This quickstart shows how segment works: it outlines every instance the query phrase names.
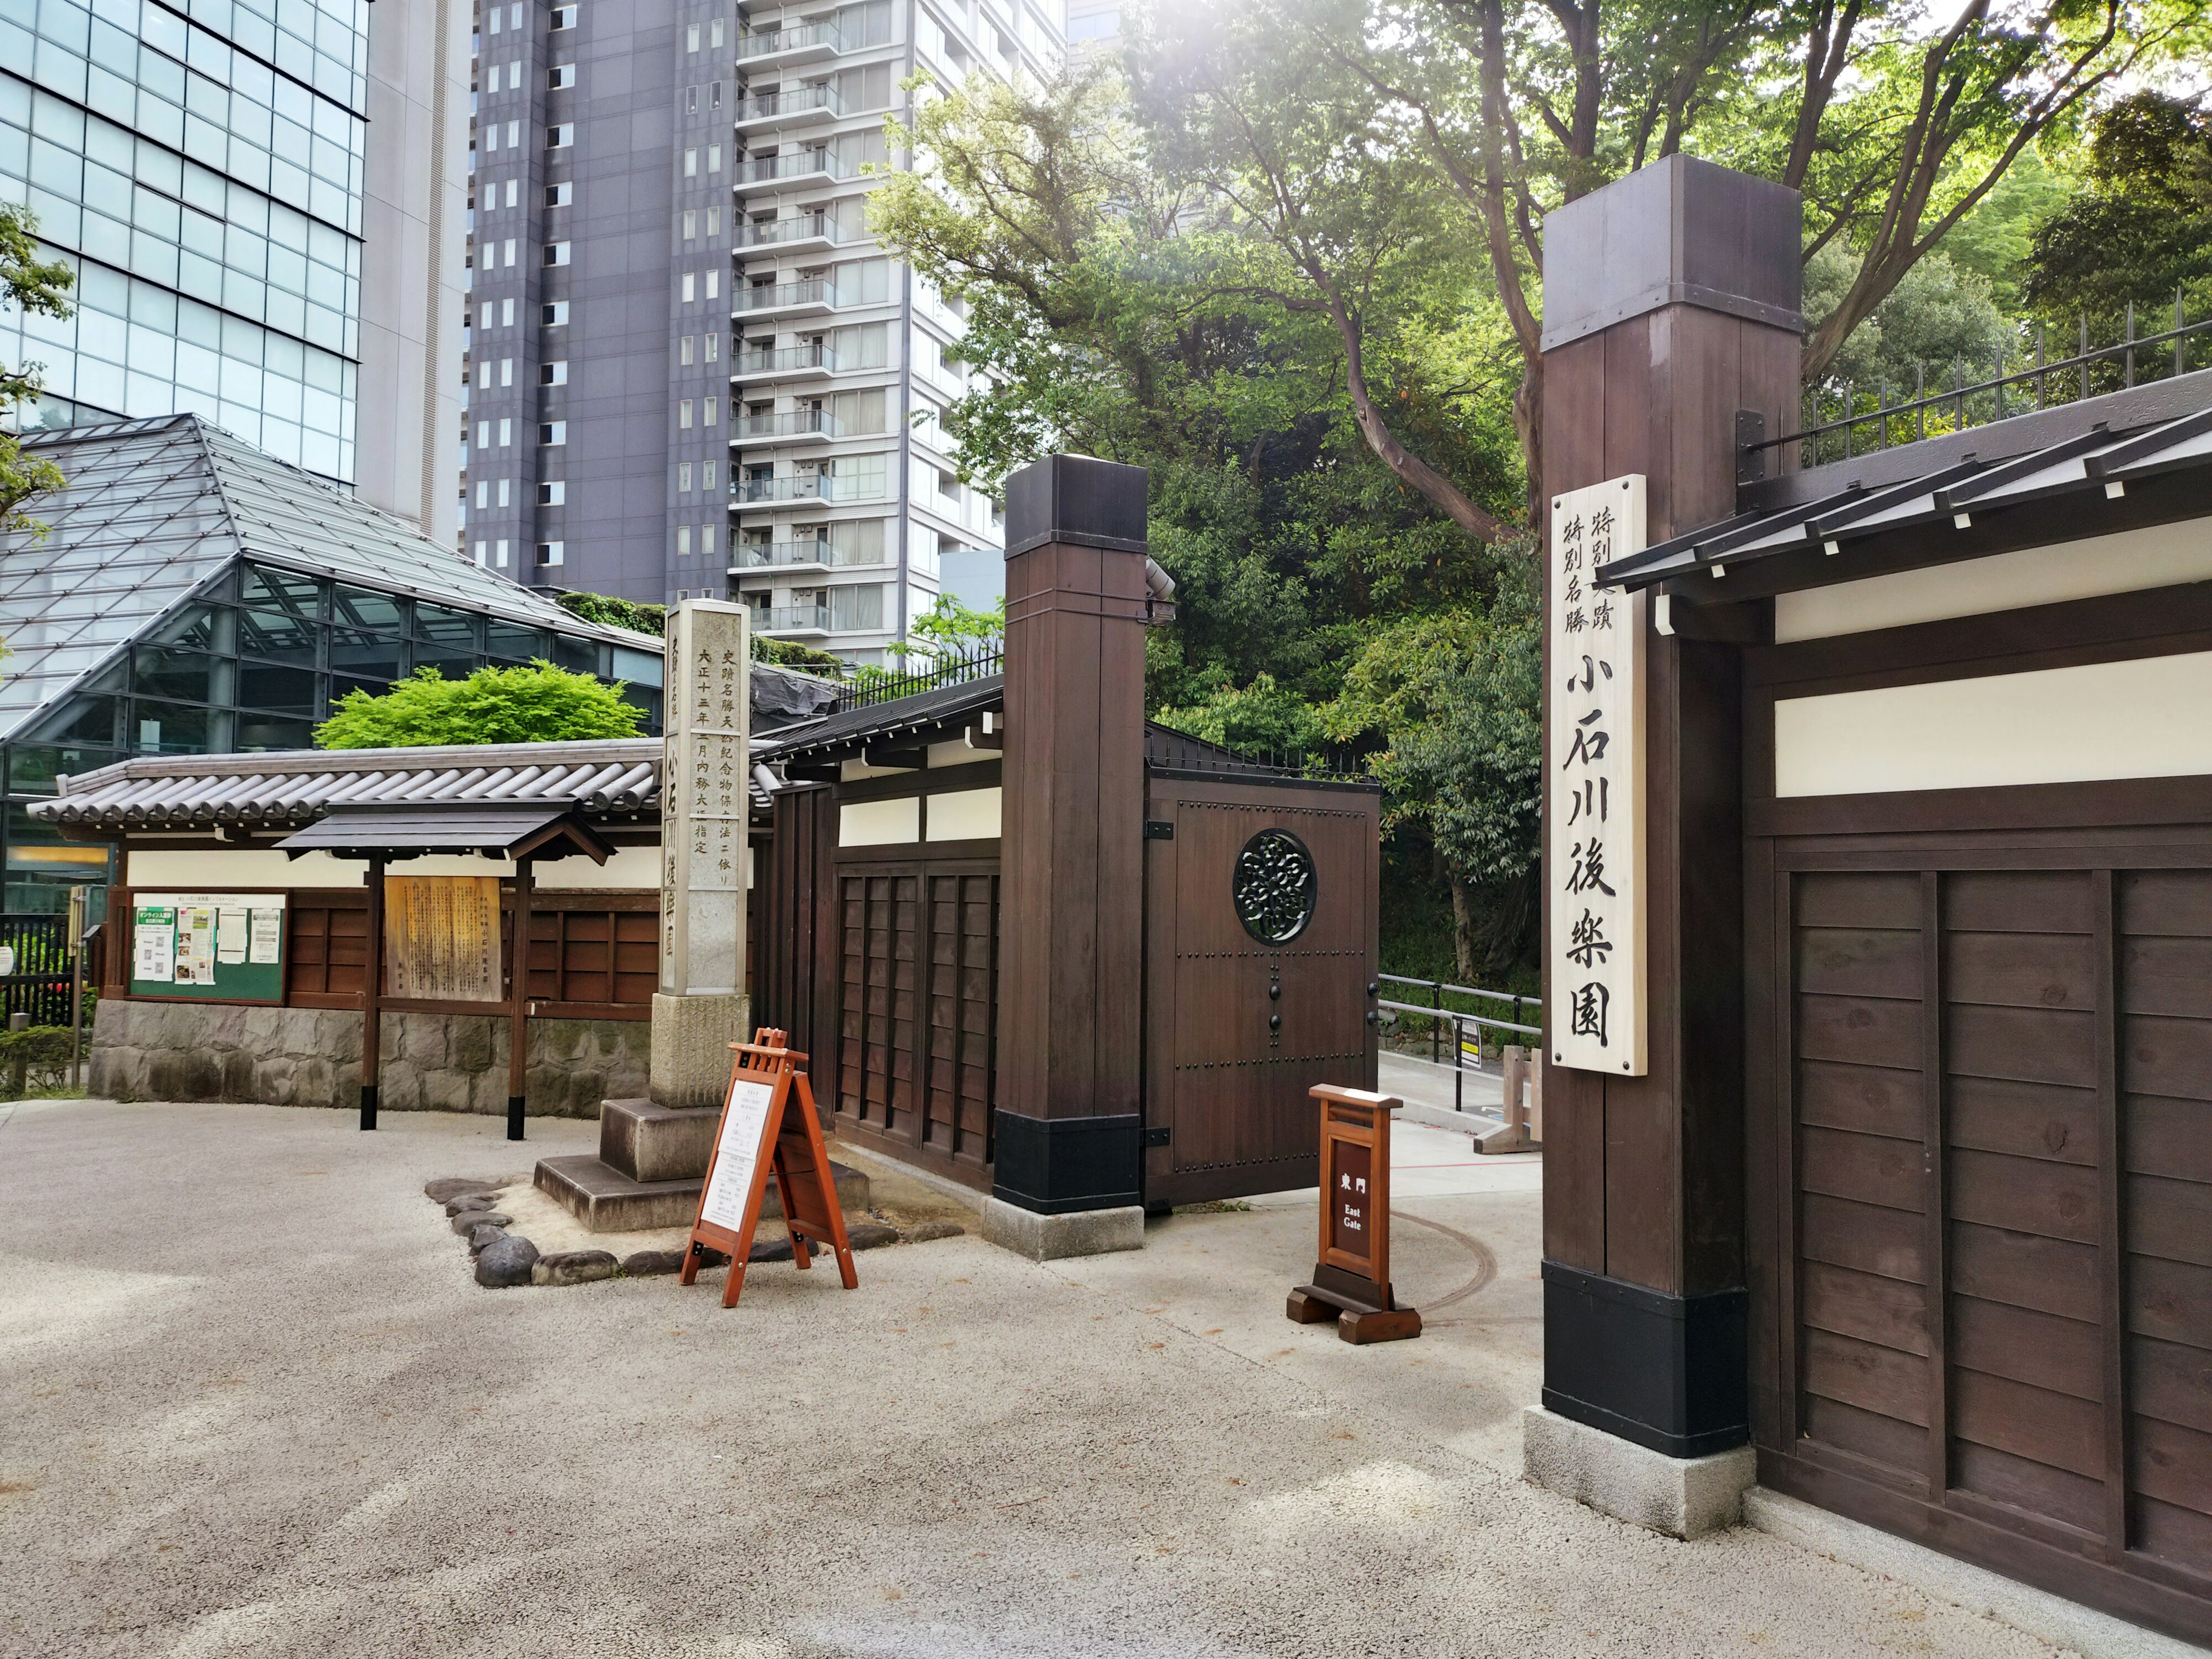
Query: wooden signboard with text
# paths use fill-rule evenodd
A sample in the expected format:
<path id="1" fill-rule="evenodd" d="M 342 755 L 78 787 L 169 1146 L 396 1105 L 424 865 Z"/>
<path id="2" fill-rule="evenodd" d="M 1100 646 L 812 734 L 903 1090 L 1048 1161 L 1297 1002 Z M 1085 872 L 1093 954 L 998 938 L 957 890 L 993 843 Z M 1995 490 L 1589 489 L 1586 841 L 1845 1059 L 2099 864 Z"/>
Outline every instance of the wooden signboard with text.
<path id="1" fill-rule="evenodd" d="M 762 1027 L 752 1044 L 731 1044 L 737 1056 L 695 1223 L 685 1249 L 679 1279 L 686 1285 L 695 1283 L 707 1249 L 720 1250 L 731 1258 L 722 1305 L 734 1306 L 738 1299 L 769 1176 L 775 1175 L 797 1267 L 811 1267 L 810 1244 L 834 1251 L 845 1289 L 857 1289 L 857 1275 L 808 1079 L 797 1065 L 808 1056 L 784 1048 L 784 1030 Z"/>
<path id="2" fill-rule="evenodd" d="M 388 876 L 385 878 L 384 931 L 384 995 L 398 1000 L 441 1000 L 497 1004 L 502 1000 L 500 880 L 495 877 L 439 876 Z"/>
<path id="3" fill-rule="evenodd" d="M 1422 1329 L 1419 1311 L 1395 1304 L 1390 1283 L 1389 1255 L 1390 1114 L 1403 1103 L 1395 1097 L 1323 1084 L 1309 1091 L 1321 1109 L 1319 1241 L 1312 1282 L 1292 1290 L 1286 1303 L 1286 1316 L 1303 1324 L 1336 1319 L 1342 1340 L 1358 1344 L 1416 1338 Z"/>

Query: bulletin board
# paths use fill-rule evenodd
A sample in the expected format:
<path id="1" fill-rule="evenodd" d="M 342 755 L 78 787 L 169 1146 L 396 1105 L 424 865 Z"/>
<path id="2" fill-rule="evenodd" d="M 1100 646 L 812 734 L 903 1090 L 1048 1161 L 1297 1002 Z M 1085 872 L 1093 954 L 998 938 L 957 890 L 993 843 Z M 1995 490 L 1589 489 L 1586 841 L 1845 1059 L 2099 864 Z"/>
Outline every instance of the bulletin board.
<path id="1" fill-rule="evenodd" d="M 134 997 L 280 1003 L 283 1000 L 287 928 L 286 895 L 281 893 L 137 893 L 132 894 L 130 993 Z"/>

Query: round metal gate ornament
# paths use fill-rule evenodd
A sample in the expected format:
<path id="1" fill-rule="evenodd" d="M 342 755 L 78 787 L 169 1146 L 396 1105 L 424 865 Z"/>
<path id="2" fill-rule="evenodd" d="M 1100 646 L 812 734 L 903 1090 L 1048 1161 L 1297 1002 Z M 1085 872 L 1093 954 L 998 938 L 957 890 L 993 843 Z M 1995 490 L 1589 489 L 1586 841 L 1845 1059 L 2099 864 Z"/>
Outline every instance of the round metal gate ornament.
<path id="1" fill-rule="evenodd" d="M 1303 932 L 1311 920 L 1317 896 L 1317 875 L 1310 851 L 1297 836 L 1283 829 L 1268 829 L 1254 835 L 1240 852 L 1233 870 L 1232 893 L 1237 914 L 1249 934 L 1261 943 L 1285 945 Z"/>

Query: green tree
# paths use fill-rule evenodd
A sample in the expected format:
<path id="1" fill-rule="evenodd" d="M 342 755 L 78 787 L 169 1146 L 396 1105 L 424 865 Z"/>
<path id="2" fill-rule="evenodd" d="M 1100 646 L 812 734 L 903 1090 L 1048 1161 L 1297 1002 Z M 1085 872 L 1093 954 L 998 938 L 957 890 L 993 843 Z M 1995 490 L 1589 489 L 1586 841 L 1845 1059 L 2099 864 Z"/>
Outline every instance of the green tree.
<path id="1" fill-rule="evenodd" d="M 17 407 L 38 396 L 41 385 L 38 364 L 0 364 L 0 535 L 21 531 L 42 540 L 49 528 L 23 510 L 24 503 L 37 495 L 61 489 L 65 481 L 58 467 L 47 460 L 27 459 L 9 427 Z M 74 273 L 64 262 L 40 260 L 35 240 L 36 219 L 25 207 L 0 202 L 0 294 L 21 312 L 66 319 L 72 311 L 64 295 L 74 284 Z"/>
<path id="2" fill-rule="evenodd" d="M 380 696 L 356 689 L 341 700 L 335 713 L 315 731 L 316 747 L 334 750 L 497 744 L 618 738 L 635 736 L 642 711 L 620 696 L 621 689 L 539 660 L 526 667 L 483 667 L 459 681 L 447 681 L 434 666 L 422 668 Z"/>
<path id="3" fill-rule="evenodd" d="M 1990 378 L 1996 356 L 2014 343 L 2014 326 L 1997 309 L 1987 279 L 1958 267 L 1940 248 L 1917 263 L 1831 360 L 1823 386 L 1831 392 L 1850 386 L 1867 398 L 1877 397 L 1885 380 L 1892 402 L 1910 396 L 1922 369 L 1931 391 L 1946 384 L 1954 364 L 1963 363 L 1966 383 Z M 1832 243 L 1809 260 L 1804 273 L 1807 313 L 1836 303 L 1856 278 L 1857 263 L 1846 248 Z"/>
<path id="4" fill-rule="evenodd" d="M 2100 113 L 2087 149 L 2087 185 L 2036 231 L 2027 256 L 2027 297 L 2045 315 L 2116 316 L 2130 300 L 2140 304 L 2169 299 L 2179 289 L 2197 296 L 2200 309 L 2212 282 L 2212 116 L 2198 103 L 2146 89 Z"/>

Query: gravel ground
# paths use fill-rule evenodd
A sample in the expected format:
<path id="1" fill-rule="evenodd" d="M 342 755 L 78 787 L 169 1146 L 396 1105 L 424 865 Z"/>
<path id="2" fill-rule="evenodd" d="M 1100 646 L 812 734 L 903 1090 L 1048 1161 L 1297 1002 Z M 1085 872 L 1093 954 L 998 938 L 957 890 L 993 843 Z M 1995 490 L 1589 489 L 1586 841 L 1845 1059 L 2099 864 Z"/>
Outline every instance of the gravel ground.
<path id="1" fill-rule="evenodd" d="M 527 1157 L 589 1148 L 594 1125 L 534 1121 L 526 1153 L 486 1119 L 390 1113 L 374 1136 L 325 1110 L 82 1103 L 0 1109 L 0 1656 L 717 1656 L 719 1659 L 959 1656 L 1741 1654 L 2029 1656 L 2051 1650 L 1996 1623 L 1750 1531 L 1685 1545 L 1634 1530 L 1518 1481 L 1516 1410 L 1536 1394 L 1538 1194 L 1523 1188 L 1408 1198 L 1394 1242 L 1401 1297 L 1433 1310 L 1421 1340 L 1358 1350 L 1281 1317 L 1281 1297 L 1311 1264 L 1310 1199 L 1155 1223 L 1146 1252 L 1038 1267 L 968 1237 L 864 1253 L 855 1293 L 827 1272 L 755 1266 L 738 1310 L 719 1308 L 720 1273 L 689 1291 L 664 1278 L 489 1292 L 470 1281 L 465 1249 L 420 1189 L 431 1177 L 513 1176 Z"/>

